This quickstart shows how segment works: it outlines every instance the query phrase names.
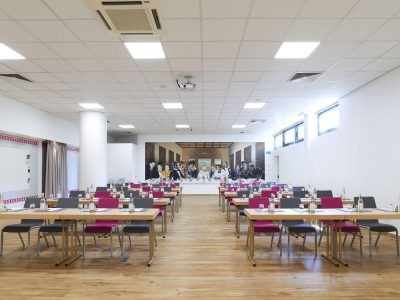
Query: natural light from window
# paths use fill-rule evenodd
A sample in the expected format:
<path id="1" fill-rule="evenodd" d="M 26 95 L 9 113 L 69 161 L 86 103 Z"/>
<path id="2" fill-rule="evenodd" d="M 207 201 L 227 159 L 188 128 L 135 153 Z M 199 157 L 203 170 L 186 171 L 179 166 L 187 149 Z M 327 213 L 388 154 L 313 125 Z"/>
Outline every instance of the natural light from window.
<path id="1" fill-rule="evenodd" d="M 340 106 L 336 105 L 332 107 L 318 114 L 318 134 L 322 134 L 338 129 L 339 125 L 339 107 Z"/>

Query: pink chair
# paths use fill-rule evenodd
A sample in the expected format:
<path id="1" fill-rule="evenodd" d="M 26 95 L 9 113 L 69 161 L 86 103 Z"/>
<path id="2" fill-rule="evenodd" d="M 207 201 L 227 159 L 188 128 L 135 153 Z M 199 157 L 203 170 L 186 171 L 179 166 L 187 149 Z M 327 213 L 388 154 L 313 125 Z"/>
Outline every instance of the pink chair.
<path id="1" fill-rule="evenodd" d="M 272 195 L 274 195 L 274 197 L 277 197 L 277 192 L 270 190 L 262 190 L 261 193 L 261 198 L 272 198 Z"/>
<path id="2" fill-rule="evenodd" d="M 333 221 L 327 220 L 329 221 L 321 221 L 322 225 L 323 225 L 323 229 L 321 233 L 319 241 L 319 246 L 326 228 L 326 226 L 330 226 L 333 230 L 338 231 L 345 232 L 346 236 L 343 243 L 343 246 L 348 233 L 353 233 L 353 241 L 356 234 L 359 233 L 360 249 L 360 256 L 362 256 L 362 235 L 359 225 L 348 222 L 339 222 Z M 319 200 L 321 201 L 321 205 L 320 205 L 322 209 L 338 209 L 343 208 L 343 203 L 341 197 L 323 197 Z"/>
<path id="3" fill-rule="evenodd" d="M 259 186 L 260 184 L 260 182 L 254 181 L 253 183 L 252 181 L 252 186 L 255 187 Z"/>
<path id="4" fill-rule="evenodd" d="M 164 192 L 162 191 L 153 191 L 152 194 L 153 194 L 153 198 L 160 198 L 158 199 L 164 198 Z M 154 208 L 158 208 L 160 212 L 159 211 L 159 216 L 161 216 L 163 217 L 165 213 L 165 206 L 159 205 L 154 205 Z M 164 233 L 164 222 L 162 222 L 162 230 Z M 171 213 L 171 217 L 172 219 L 172 215 Z M 170 203 L 169 204 L 170 206 Z"/>
<path id="5" fill-rule="evenodd" d="M 111 198 L 111 192 L 109 191 L 96 191 L 94 195 L 95 198 Z"/>
<path id="6" fill-rule="evenodd" d="M 176 184 L 170 184 L 171 189 L 172 188 L 176 188 Z"/>
<path id="7" fill-rule="evenodd" d="M 110 235 L 110 252 L 111 258 L 113 255 L 113 247 L 112 240 L 113 232 L 115 231 L 117 232 L 120 244 L 121 245 L 120 235 L 118 225 L 119 227 L 119 220 L 96 220 L 95 223 L 89 224 L 84 228 L 83 233 L 83 256 L 85 256 L 85 233 L 93 234 L 95 246 L 97 246 L 96 239 L 96 235 Z M 115 198 L 100 198 L 97 205 L 97 208 L 101 208 L 118 209 L 119 205 L 119 199 Z"/>
<path id="8" fill-rule="evenodd" d="M 136 189 L 140 189 L 140 184 L 136 184 L 132 183 L 130 184 L 130 188 Z"/>
<path id="9" fill-rule="evenodd" d="M 240 184 L 240 189 L 245 189 L 249 187 L 249 184 Z"/>
<path id="10" fill-rule="evenodd" d="M 273 191 L 278 193 L 278 192 L 282 191 L 282 188 L 279 186 L 272 186 L 271 189 Z"/>
<path id="11" fill-rule="evenodd" d="M 142 191 L 145 192 L 150 192 L 151 190 L 151 186 L 142 186 Z"/>
<path id="12" fill-rule="evenodd" d="M 273 241 L 275 232 L 276 233 L 280 233 L 280 229 L 278 224 L 272 222 L 272 220 L 259 220 L 253 222 L 253 226 L 255 234 L 256 233 L 272 233 L 271 244 L 271 248 Z M 259 208 L 260 204 L 263 204 L 265 208 L 268 208 L 269 204 L 269 199 L 267 198 L 259 197 L 257 198 L 249 198 L 249 208 Z M 246 245 L 248 245 L 248 242 L 249 236 L 248 234 Z"/>

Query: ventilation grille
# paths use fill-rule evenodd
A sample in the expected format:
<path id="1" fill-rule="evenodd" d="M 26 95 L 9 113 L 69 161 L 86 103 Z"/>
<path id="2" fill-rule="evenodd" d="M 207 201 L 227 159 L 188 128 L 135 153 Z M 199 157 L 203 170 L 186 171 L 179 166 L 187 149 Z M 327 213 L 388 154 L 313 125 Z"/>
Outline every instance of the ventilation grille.
<path id="1" fill-rule="evenodd" d="M 289 80 L 289 81 L 298 82 L 311 82 L 317 79 L 322 73 L 320 72 L 296 72 Z"/>
<path id="2" fill-rule="evenodd" d="M 3 77 L 5 77 L 15 79 L 31 82 L 32 82 L 31 80 L 19 74 L 0 74 L 0 78 Z"/>
<path id="3" fill-rule="evenodd" d="M 85 0 L 88 5 L 96 14 L 99 19 L 104 25 L 109 32 L 115 35 L 160 35 L 162 32 L 162 28 L 158 12 L 158 8 L 156 0 L 146 1 L 111 1 L 89 0 Z"/>

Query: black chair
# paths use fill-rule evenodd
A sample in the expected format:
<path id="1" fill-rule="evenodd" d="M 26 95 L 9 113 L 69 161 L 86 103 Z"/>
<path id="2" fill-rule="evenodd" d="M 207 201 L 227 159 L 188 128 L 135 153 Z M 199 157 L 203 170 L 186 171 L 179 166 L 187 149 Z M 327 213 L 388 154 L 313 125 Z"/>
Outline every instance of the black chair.
<path id="1" fill-rule="evenodd" d="M 315 258 L 317 255 L 317 231 L 315 227 L 310 224 L 304 222 L 304 220 L 282 220 L 281 223 L 282 227 L 281 228 L 279 239 L 280 250 L 280 254 L 282 257 L 282 247 L 281 240 L 282 230 L 286 227 L 288 234 L 288 256 L 290 256 L 290 236 L 292 233 L 297 235 L 298 234 L 304 234 L 303 241 L 303 247 L 306 240 L 307 233 L 314 233 L 315 237 Z M 302 201 L 298 198 L 282 198 L 280 201 L 280 208 L 298 208 Z"/>
<path id="2" fill-rule="evenodd" d="M 251 186 L 251 191 L 254 192 L 258 192 L 259 191 L 259 187 L 257 186 L 253 186 L 252 188 Z"/>
<path id="3" fill-rule="evenodd" d="M 297 191 L 293 190 L 293 197 L 298 198 L 308 198 L 309 194 L 309 192 L 304 190 L 299 190 Z"/>
<path id="4" fill-rule="evenodd" d="M 108 187 L 96 187 L 96 191 L 107 191 L 108 189 Z"/>
<path id="5" fill-rule="evenodd" d="M 127 186 L 123 186 L 122 188 L 122 192 L 123 190 L 125 192 L 126 190 L 127 192 L 129 187 Z"/>
<path id="6" fill-rule="evenodd" d="M 43 235 L 44 238 L 46 233 L 47 233 L 51 234 L 53 241 L 55 247 L 57 247 L 54 235 L 56 233 L 62 233 L 63 229 L 62 221 L 58 220 L 57 219 L 54 223 L 46 225 L 40 226 L 39 231 L 38 229 L 37 251 L 37 256 L 41 255 L 40 254 L 40 244 L 41 232 Z M 59 198 L 56 207 L 59 208 L 78 208 L 79 206 L 79 198 Z M 76 236 L 80 245 L 80 242 L 79 235 Z"/>
<path id="7" fill-rule="evenodd" d="M 259 187 L 262 189 L 268 188 L 270 186 L 266 183 L 261 183 Z"/>
<path id="8" fill-rule="evenodd" d="M 237 191 L 237 198 L 249 198 L 250 194 L 250 191 L 248 190 L 244 190 L 246 191 Z"/>
<path id="9" fill-rule="evenodd" d="M 161 188 L 160 184 L 153 184 L 152 187 L 153 190 L 160 190 Z"/>
<path id="10" fill-rule="evenodd" d="M 148 183 L 147 182 L 143 182 L 142 181 L 141 186 L 148 186 Z"/>
<path id="11" fill-rule="evenodd" d="M 316 195 L 317 198 L 330 197 L 330 198 L 333 197 L 333 194 L 331 190 L 317 190 Z"/>
<path id="12" fill-rule="evenodd" d="M 132 247 L 131 236 L 131 234 L 139 234 L 146 233 L 150 234 L 151 228 L 150 222 L 144 221 L 133 221 L 129 223 L 122 229 L 121 253 L 121 257 L 124 257 L 124 235 L 127 234 L 129 238 L 129 242 L 130 248 Z M 136 208 L 142 208 L 146 209 L 153 208 L 154 206 L 154 199 L 152 198 L 134 198 L 135 209 Z M 156 246 L 157 246 L 156 235 L 154 229 L 154 237 Z"/>
<path id="13" fill-rule="evenodd" d="M 3 253 L 4 233 L 18 233 L 20 239 L 24 248 L 25 246 L 24 241 L 20 233 L 28 233 L 28 257 L 31 253 L 31 249 L 30 234 L 32 229 L 39 228 L 43 224 L 43 220 L 26 220 L 22 219 L 21 222 L 22 223 L 7 225 L 2 229 L 1 234 L 1 238 L 0 255 L 1 257 Z M 24 204 L 24 208 L 30 208 L 31 203 L 35 204 L 35 208 L 40 208 L 40 198 L 27 198 Z"/>
<path id="14" fill-rule="evenodd" d="M 71 191 L 70 190 L 69 197 L 72 198 L 84 198 L 85 196 L 85 191 L 75 190 Z"/>
<path id="15" fill-rule="evenodd" d="M 127 190 L 129 191 L 124 191 L 124 198 L 136 198 L 140 196 L 140 194 L 138 190 L 131 191 Z"/>
<path id="16" fill-rule="evenodd" d="M 179 184 L 181 183 L 177 182 L 175 183 L 174 183 L 176 187 L 179 187 L 181 185 Z"/>
<path id="17" fill-rule="evenodd" d="M 125 187 L 129 187 L 130 183 L 129 182 L 125 182 L 124 185 Z"/>
<path id="18" fill-rule="evenodd" d="M 378 232 L 379 234 L 375 242 L 375 246 L 377 246 L 381 233 L 396 232 L 396 242 L 397 256 L 399 256 L 399 250 L 398 229 L 394 226 L 389 224 L 381 223 L 376 219 L 371 220 L 356 220 L 357 225 L 363 228 L 368 229 L 369 235 L 369 255 L 372 255 L 371 232 Z M 370 197 L 362 197 L 363 201 L 363 207 L 367 209 L 369 208 L 373 209 L 377 207 L 374 197 L 368 196 Z M 359 197 L 354 197 L 354 202 L 356 208 L 358 204 Z M 354 240 L 354 236 L 352 242 L 352 244 Z"/>
<path id="19" fill-rule="evenodd" d="M 268 186 L 269 189 L 270 187 L 276 185 L 276 182 L 268 182 L 266 183 Z"/>
<path id="20" fill-rule="evenodd" d="M 164 192 L 171 192 L 172 190 L 172 188 L 170 187 L 166 187 L 165 185 L 164 190 Z"/>
<path id="21" fill-rule="evenodd" d="M 120 184 L 115 184 L 115 188 L 117 192 L 121 192 L 122 190 L 122 186 L 124 185 Z"/>
<path id="22" fill-rule="evenodd" d="M 304 191 L 305 190 L 304 186 L 293 186 L 292 188 L 293 192 L 296 191 Z"/>

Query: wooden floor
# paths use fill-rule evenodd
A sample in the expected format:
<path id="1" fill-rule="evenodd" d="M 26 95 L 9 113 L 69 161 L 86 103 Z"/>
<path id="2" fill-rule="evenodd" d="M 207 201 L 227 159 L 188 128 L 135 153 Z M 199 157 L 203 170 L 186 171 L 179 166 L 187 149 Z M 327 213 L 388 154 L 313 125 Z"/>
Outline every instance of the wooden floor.
<path id="1" fill-rule="evenodd" d="M 372 260 L 367 255 L 367 238 L 364 239 L 365 256 L 360 258 L 358 252 L 358 244 L 345 246 L 345 259 L 350 262 L 350 266 L 338 268 L 323 260 L 320 256 L 314 260 L 312 237 L 303 249 L 301 241 L 292 242 L 292 256 L 288 260 L 285 247 L 282 259 L 274 241 L 273 249 L 269 247 L 270 238 L 265 236 L 256 237 L 256 247 L 255 256 L 258 267 L 252 267 L 246 256 L 245 243 L 247 228 L 243 219 L 242 236 L 239 240 L 234 236 L 234 222 L 226 223 L 223 213 L 218 209 L 217 196 L 184 196 L 182 209 L 176 217 L 175 223 L 169 224 L 169 233 L 166 239 L 158 236 L 157 256 L 152 267 L 147 267 L 147 238 L 143 237 L 132 239 L 136 246 L 127 252 L 131 256 L 127 262 L 120 262 L 118 248 L 113 259 L 109 257 L 108 240 L 103 239 L 98 250 L 90 246 L 88 256 L 69 267 L 54 267 L 55 256 L 59 253 L 53 248 L 47 249 L 43 241 L 41 257 L 27 257 L 16 234 L 6 234 L 4 257 L 0 257 L 0 299 L 84 299 L 129 299 L 226 299 L 230 298 L 253 299 L 271 299 L 278 298 L 303 299 L 328 299 L 332 298 L 353 299 L 400 299 L 400 258 L 396 257 L 394 240 L 389 237 L 383 237 L 378 248 L 374 249 Z M 0 227 L 10 222 L 1 222 Z M 325 247 L 320 247 L 321 254 Z M 36 242 L 36 234 L 32 240 Z"/>

